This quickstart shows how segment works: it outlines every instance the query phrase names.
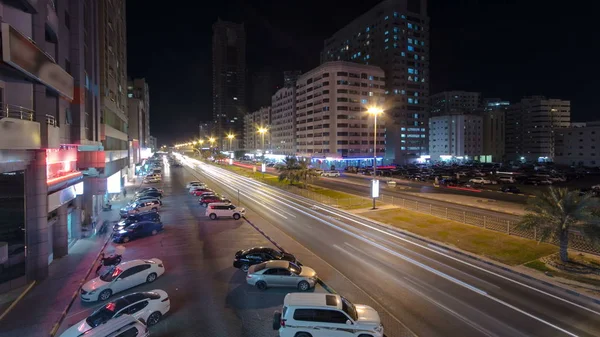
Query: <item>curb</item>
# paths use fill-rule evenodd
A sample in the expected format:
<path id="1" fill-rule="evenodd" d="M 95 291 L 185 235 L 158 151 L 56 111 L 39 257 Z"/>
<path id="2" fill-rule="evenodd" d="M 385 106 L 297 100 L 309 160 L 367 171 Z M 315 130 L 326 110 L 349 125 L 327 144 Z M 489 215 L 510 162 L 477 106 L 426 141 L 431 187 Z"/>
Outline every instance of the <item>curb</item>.
<path id="1" fill-rule="evenodd" d="M 515 270 L 507 266 L 501 264 L 497 262 L 493 262 L 476 255 L 457 249 L 415 234 L 410 232 L 399 229 L 378 221 L 367 218 L 358 214 L 350 213 L 352 215 L 386 228 L 387 229 L 437 247 L 448 251 L 486 264 L 498 268 L 502 270 L 542 284 L 549 287 L 563 291 L 570 295 L 579 297 L 583 299 L 594 303 L 600 305 L 600 299 L 595 298 L 585 294 L 554 284 Z"/>
<path id="2" fill-rule="evenodd" d="M 285 253 L 289 253 L 269 236 L 257 226 L 255 225 L 251 222 L 245 217 L 242 218 L 270 242 L 274 245 L 280 250 Z M 328 285 L 320 278 L 318 278 L 317 283 L 323 287 L 328 293 L 337 294 L 338 294 L 332 287 Z"/>
<path id="3" fill-rule="evenodd" d="M 52 329 L 49 333 L 50 337 L 54 337 L 58 331 L 68 312 L 73 304 L 75 300 L 78 296 L 81 288 L 89 276 L 97 262 L 101 253 L 103 252 L 110 241 L 112 235 L 109 235 L 107 239 L 101 248 L 85 276 L 81 280 L 77 288 L 74 292 L 70 301 L 66 307 L 62 312 L 60 317 L 54 325 Z"/>
<path id="4" fill-rule="evenodd" d="M 33 287 L 36 283 L 36 281 L 33 281 L 18 297 L 14 300 L 13 301 L 9 307 L 0 315 L 0 321 L 2 321 L 7 314 L 21 301 Z"/>

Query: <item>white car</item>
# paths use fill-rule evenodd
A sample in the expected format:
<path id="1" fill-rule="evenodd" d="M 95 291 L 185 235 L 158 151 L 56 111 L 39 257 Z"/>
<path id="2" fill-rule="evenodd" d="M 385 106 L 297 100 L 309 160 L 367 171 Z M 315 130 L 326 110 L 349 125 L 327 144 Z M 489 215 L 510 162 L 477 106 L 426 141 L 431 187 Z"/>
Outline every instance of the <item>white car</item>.
<path id="1" fill-rule="evenodd" d="M 492 181 L 490 180 L 479 177 L 478 178 L 474 178 L 469 180 L 470 183 L 479 184 L 492 184 Z"/>
<path id="2" fill-rule="evenodd" d="M 321 176 L 326 177 L 340 177 L 341 175 L 339 171 L 335 170 L 332 170 L 328 171 L 323 171 L 325 172 L 321 173 Z"/>
<path id="3" fill-rule="evenodd" d="M 245 215 L 245 208 L 237 208 L 233 204 L 229 203 L 211 203 L 207 205 L 205 216 L 206 214 L 210 219 L 214 220 L 220 217 L 231 217 L 236 220 L 240 219 L 241 217 Z"/>
<path id="4" fill-rule="evenodd" d="M 151 196 L 142 196 L 135 199 L 127 205 L 132 205 L 136 203 L 146 202 L 151 201 L 158 201 L 158 202 L 162 207 L 162 201 L 159 199 L 155 197 Z"/>
<path id="5" fill-rule="evenodd" d="M 161 204 L 159 200 L 155 199 L 150 201 L 146 200 L 134 203 L 120 209 L 120 213 L 123 218 L 128 215 L 135 214 L 143 212 L 152 211 L 158 212 L 161 208 Z"/>
<path id="6" fill-rule="evenodd" d="M 143 183 L 158 183 L 162 181 L 160 177 L 147 177 L 143 179 Z"/>
<path id="7" fill-rule="evenodd" d="M 114 294 L 144 283 L 152 283 L 164 273 L 165 269 L 163 263 L 160 259 L 154 258 L 147 260 L 141 260 L 141 259 L 123 262 L 111 268 L 101 275 L 85 283 L 82 287 L 80 293 L 81 300 L 85 302 L 104 301 Z"/>
<path id="8" fill-rule="evenodd" d="M 130 315 L 146 324 L 148 327 L 157 324 L 161 319 L 170 309 L 170 302 L 167 292 L 157 289 L 149 292 L 138 292 L 123 296 L 110 302 L 94 311 L 91 315 L 72 326 L 60 335 L 60 337 L 77 337 L 94 328 L 105 323 L 109 320 L 124 315 Z"/>
<path id="9" fill-rule="evenodd" d="M 516 180 L 512 177 L 504 176 L 502 176 L 498 178 L 498 181 L 502 183 L 516 183 Z"/>
<path id="10" fill-rule="evenodd" d="M 198 181 L 190 181 L 192 182 L 188 182 L 186 186 L 186 189 L 190 189 L 191 187 L 205 185 L 202 182 Z"/>

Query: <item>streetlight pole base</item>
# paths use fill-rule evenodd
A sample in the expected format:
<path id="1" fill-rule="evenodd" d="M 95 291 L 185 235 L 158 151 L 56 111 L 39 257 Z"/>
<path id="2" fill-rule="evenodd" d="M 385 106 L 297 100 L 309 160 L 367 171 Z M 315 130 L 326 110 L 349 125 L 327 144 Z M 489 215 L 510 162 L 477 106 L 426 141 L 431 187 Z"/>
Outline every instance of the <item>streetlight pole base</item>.
<path id="1" fill-rule="evenodd" d="M 378 209 L 376 207 L 376 200 L 377 199 L 373 198 L 373 203 L 372 210 Z"/>

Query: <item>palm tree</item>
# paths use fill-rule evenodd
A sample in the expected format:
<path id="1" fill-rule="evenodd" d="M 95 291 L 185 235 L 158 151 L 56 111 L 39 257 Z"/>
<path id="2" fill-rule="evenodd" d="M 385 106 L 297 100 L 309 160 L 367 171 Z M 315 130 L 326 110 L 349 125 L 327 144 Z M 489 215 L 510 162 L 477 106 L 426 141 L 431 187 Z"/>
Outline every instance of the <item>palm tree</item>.
<path id="1" fill-rule="evenodd" d="M 279 166 L 277 169 L 279 173 L 278 177 L 279 181 L 287 181 L 291 184 L 293 184 L 300 181 L 300 177 L 297 170 L 298 166 L 298 162 L 297 158 L 293 157 L 286 157 L 283 162 L 283 166 Z"/>
<path id="2" fill-rule="evenodd" d="M 518 226 L 525 229 L 536 229 L 538 234 L 539 241 L 544 241 L 548 239 L 554 240 L 558 240 L 560 257 L 561 261 L 566 262 L 568 261 L 569 232 L 575 229 L 579 230 L 585 238 L 593 244 L 598 244 L 600 240 L 600 204 L 597 199 L 593 198 L 590 194 L 581 195 L 579 190 L 570 191 L 566 188 L 550 188 L 547 192 L 536 195 L 536 198 L 530 198 L 526 207 L 528 213 L 524 215 Z"/>
<path id="3" fill-rule="evenodd" d="M 294 157 L 286 157 L 284 160 L 284 165 L 276 169 L 279 171 L 279 181 L 288 181 L 292 184 L 300 182 L 306 187 L 308 181 L 312 180 L 317 174 L 309 167 L 309 161 L 305 159 L 299 160 Z"/>

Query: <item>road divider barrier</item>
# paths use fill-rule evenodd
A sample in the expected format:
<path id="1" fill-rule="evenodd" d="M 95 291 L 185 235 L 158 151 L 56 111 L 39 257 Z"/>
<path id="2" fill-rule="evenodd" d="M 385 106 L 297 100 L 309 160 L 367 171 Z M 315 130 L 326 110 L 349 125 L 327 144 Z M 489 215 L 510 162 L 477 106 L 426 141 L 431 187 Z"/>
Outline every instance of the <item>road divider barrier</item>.
<path id="1" fill-rule="evenodd" d="M 426 202 L 381 194 L 376 202 L 393 205 L 401 208 L 425 214 L 474 226 L 493 231 L 538 241 L 540 237 L 535 229 L 526 229 L 518 227 L 518 220 L 508 220 L 510 216 L 506 210 L 496 208 L 491 211 L 503 212 L 507 213 L 507 217 L 485 215 L 476 211 L 467 211 L 460 209 L 460 205 L 452 201 L 447 201 L 448 203 L 456 205 L 456 207 L 446 207 Z M 343 208 L 351 208 L 370 207 L 373 199 L 356 196 L 348 198 L 335 198 L 305 189 L 289 185 L 279 185 L 274 187 L 287 191 L 332 207 Z M 570 232 L 569 248 L 575 250 L 596 255 L 600 255 L 600 247 L 594 245 L 587 240 L 580 234 L 576 232 Z M 543 241 L 551 244 L 558 245 L 558 240 L 549 240 Z M 513 218 L 520 215 L 513 213 Z M 464 206 L 478 207 L 474 205 L 466 205 Z"/>

